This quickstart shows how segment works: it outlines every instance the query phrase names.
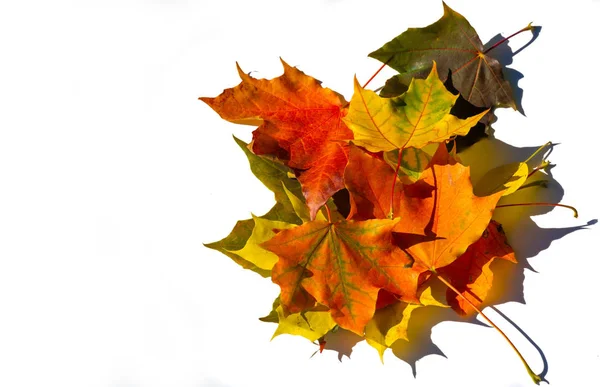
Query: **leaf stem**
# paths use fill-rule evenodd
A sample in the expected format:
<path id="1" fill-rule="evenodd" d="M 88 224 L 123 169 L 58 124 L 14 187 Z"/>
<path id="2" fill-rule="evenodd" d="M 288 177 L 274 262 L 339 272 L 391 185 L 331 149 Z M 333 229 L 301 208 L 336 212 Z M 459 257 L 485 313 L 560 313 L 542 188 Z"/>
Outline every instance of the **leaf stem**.
<path id="1" fill-rule="evenodd" d="M 388 215 L 388 219 L 393 219 L 394 200 L 394 196 L 395 190 L 396 180 L 398 177 L 398 172 L 400 168 L 402 157 L 402 152 L 404 148 L 400 149 L 399 150 L 398 157 L 398 161 L 396 167 L 392 183 L 392 187 L 390 201 L 390 209 Z"/>
<path id="2" fill-rule="evenodd" d="M 505 204 L 496 206 L 496 208 L 510 207 L 519 206 L 545 206 L 562 207 L 570 209 L 574 212 L 574 217 L 578 219 L 578 212 L 576 208 L 572 206 L 562 204 L 558 203 L 536 202 L 532 203 L 523 203 Z"/>
<path id="3" fill-rule="evenodd" d="M 527 178 L 531 177 L 532 175 L 541 170 L 545 168 L 549 164 L 544 164 L 536 167 L 528 174 Z"/>
<path id="4" fill-rule="evenodd" d="M 441 276 L 442 275 L 436 274 L 437 278 L 460 297 L 464 300 L 477 312 L 493 327 L 497 330 L 508 343 L 516 353 L 522 362 L 526 369 L 529 375 L 535 383 L 539 385 L 539 384 L 543 379 L 538 375 L 534 373 L 520 352 L 504 332 L 493 322 L 477 307 L 467 298 L 460 292 L 448 281 Z"/>
<path id="5" fill-rule="evenodd" d="M 517 191 L 532 187 L 539 186 L 546 188 L 548 187 L 549 181 L 550 180 L 537 180 L 530 183 L 525 184 L 520 187 L 519 187 Z"/>
<path id="6" fill-rule="evenodd" d="M 532 154 L 523 162 L 526 163 L 533 159 L 535 156 L 545 148 L 552 145 L 552 142 L 550 141 L 541 146 Z"/>
<path id="7" fill-rule="evenodd" d="M 363 90 L 379 73 L 387 64 L 392 58 L 389 59 L 371 76 L 371 78 L 362 86 Z"/>
<path id="8" fill-rule="evenodd" d="M 332 223 L 331 218 L 331 213 L 329 207 L 327 203 L 325 203 L 326 213 L 327 211 L 328 222 L 331 224 Z"/>
<path id="9" fill-rule="evenodd" d="M 483 54 L 487 54 L 487 53 L 511 38 L 523 32 L 532 30 L 536 27 L 532 26 L 532 23 L 531 23 L 530 22 L 527 26 L 520 30 L 507 37 L 496 43 L 495 44 L 484 51 Z"/>

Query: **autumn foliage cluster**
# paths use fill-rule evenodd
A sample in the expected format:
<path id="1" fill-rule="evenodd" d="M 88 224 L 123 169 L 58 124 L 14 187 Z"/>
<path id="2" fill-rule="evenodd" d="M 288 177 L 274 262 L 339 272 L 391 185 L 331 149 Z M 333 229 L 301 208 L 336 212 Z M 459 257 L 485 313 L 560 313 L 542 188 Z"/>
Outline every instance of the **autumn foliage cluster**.
<path id="1" fill-rule="evenodd" d="M 463 164 L 456 145 L 469 138 L 476 126 L 482 134 L 495 119 L 493 110 L 500 107 L 516 107 L 511 86 L 504 78 L 501 64 L 486 51 L 473 28 L 463 16 L 444 5 L 444 17 L 428 27 L 409 29 L 369 55 L 399 72 L 380 90 L 372 91 L 354 79 L 354 93 L 350 101 L 282 60 L 284 74 L 271 80 L 253 78 L 238 67 L 241 83 L 214 98 L 200 98 L 227 121 L 256 126 L 251 144 L 235 139 L 249 161 L 252 172 L 274 193 L 276 204 L 267 214 L 239 221 L 226 239 L 206 245 L 227 255 L 238 264 L 274 281 L 282 290 L 271 311 L 263 320 L 279 324 L 274 335 L 288 332 L 325 345 L 326 334 L 339 329 L 350 331 L 362 337 L 381 354 L 398 340 L 406 340 L 412 312 L 418 308 L 451 308 L 461 315 L 475 314 L 492 287 L 493 273 L 489 267 L 494 260 L 517 261 L 500 224 L 491 219 L 501 197 L 516 192 L 544 164 L 532 165 L 529 160 L 493 168 L 473 185 L 469 166 Z M 442 282 L 446 294 L 434 290 Z M 533 29 L 529 25 L 520 32 Z"/>

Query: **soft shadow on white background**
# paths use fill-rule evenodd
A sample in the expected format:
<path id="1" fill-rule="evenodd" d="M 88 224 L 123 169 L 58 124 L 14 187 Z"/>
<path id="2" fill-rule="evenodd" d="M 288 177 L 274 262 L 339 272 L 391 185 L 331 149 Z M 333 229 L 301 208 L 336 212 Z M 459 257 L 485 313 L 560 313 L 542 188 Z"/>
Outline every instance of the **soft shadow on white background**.
<path id="1" fill-rule="evenodd" d="M 363 82 L 381 65 L 366 55 L 409 27 L 427 26 L 442 15 L 441 1 L 205 1 L 25 1 L 0 4 L 0 188 L 0 385 L 5 386 L 305 386 L 309 385 L 454 386 L 532 386 L 518 359 L 498 334 L 487 327 L 453 322 L 439 324 L 433 329 L 432 340 L 448 358 L 430 355 L 417 362 L 415 379 L 409 366 L 388 353 L 382 366 L 375 351 L 362 342 L 341 363 L 331 350 L 309 359 L 316 347 L 302 338 L 283 336 L 269 342 L 275 326 L 257 320 L 268 312 L 279 288 L 202 245 L 225 237 L 237 220 L 268 211 L 273 197 L 251 174 L 245 158 L 230 135 L 249 140 L 252 128 L 227 123 L 196 98 L 215 95 L 239 82 L 234 62 L 257 78 L 281 75 L 279 56 L 350 99 L 354 73 Z M 524 75 L 520 82 L 526 116 L 503 109 L 495 126 L 497 138 L 516 147 L 534 147 L 549 140 L 560 144 L 552 154 L 553 176 L 564 188 L 563 202 L 579 207 L 580 220 L 559 209 L 533 219 L 542 228 L 576 227 L 598 217 L 596 178 L 598 83 L 592 53 L 599 37 L 594 22 L 600 12 L 597 2 L 451 1 L 447 4 L 468 18 L 485 42 L 500 33 L 506 36 L 532 22 L 544 27 L 538 40 L 514 57 L 512 67 Z M 555 387 L 594 385 L 600 361 L 599 322 L 595 306 L 599 258 L 597 225 L 560 238 L 527 262 L 537 273 L 526 269 L 523 287 L 526 304 L 508 303 L 497 307 L 523 329 L 543 350 L 550 368 L 546 377 Z M 500 319 L 536 372 L 543 367 L 537 351 Z M 524 33 L 509 43 L 515 51 L 530 39 Z M 387 77 L 382 73 L 371 86 L 381 86 Z"/>

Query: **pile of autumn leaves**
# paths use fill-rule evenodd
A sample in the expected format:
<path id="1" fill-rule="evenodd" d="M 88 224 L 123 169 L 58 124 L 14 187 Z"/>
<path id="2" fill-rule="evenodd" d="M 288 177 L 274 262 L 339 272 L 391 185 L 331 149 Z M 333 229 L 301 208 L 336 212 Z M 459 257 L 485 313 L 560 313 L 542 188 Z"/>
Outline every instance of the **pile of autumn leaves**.
<path id="1" fill-rule="evenodd" d="M 483 46 L 464 17 L 445 6 L 445 14 L 439 21 L 424 29 L 410 29 L 371 55 L 399 71 L 380 94 L 364 88 L 355 80 L 354 95 L 349 103 L 332 90 L 321 87 L 320 82 L 283 62 L 284 74 L 272 80 L 254 79 L 237 67 L 242 83 L 214 98 L 200 98 L 228 122 L 257 125 L 251 145 L 235 139 L 248 158 L 253 174 L 275 194 L 276 204 L 267 214 L 238 222 L 228 237 L 207 246 L 221 251 L 243 267 L 268 277 L 282 289 L 271 313 L 262 320 L 279 323 L 275 335 L 286 333 L 304 336 L 313 342 L 334 329 L 346 329 L 363 337 L 382 354 L 398 340 L 406 339 L 411 312 L 420 307 L 449 307 L 462 315 L 475 313 L 471 305 L 483 303 L 494 279 L 490 266 L 494 258 L 517 262 L 500 225 L 490 219 L 500 197 L 516 191 L 530 173 L 525 163 L 490 171 L 474 188 L 468 171 L 453 148 L 453 138 L 466 135 L 474 125 L 489 118 L 488 107 L 513 106 L 512 93 L 497 61 L 483 54 Z M 450 113 L 460 96 L 449 91 L 440 77 L 445 78 L 451 69 L 453 82 L 465 101 L 481 108 L 480 113 L 460 118 Z M 411 47 L 419 31 L 457 49 L 422 52 Z M 349 195 L 349 213 L 342 215 L 331 197 L 345 189 Z M 434 294 L 432 287 L 439 279 L 450 284 L 445 297 Z M 433 40 L 420 43 L 431 47 Z M 457 70 L 460 61 L 467 63 Z M 467 55 L 462 59 L 451 55 Z"/>

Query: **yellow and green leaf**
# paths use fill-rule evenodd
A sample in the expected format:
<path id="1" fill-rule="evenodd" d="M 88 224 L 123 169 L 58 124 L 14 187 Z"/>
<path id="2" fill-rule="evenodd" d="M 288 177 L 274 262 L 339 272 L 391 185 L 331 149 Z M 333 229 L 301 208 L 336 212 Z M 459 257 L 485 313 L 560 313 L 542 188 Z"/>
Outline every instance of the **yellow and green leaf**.
<path id="1" fill-rule="evenodd" d="M 344 119 L 345 124 L 354 132 L 354 143 L 372 152 L 388 151 L 410 147 L 421 148 L 430 143 L 441 142 L 455 135 L 466 135 L 471 127 L 475 125 L 488 110 L 466 119 L 459 119 L 449 113 L 458 96 L 450 93 L 439 79 L 435 62 L 429 75 L 425 80 L 413 79 L 407 91 L 399 97 L 391 98 L 382 98 L 372 91 L 362 88 L 356 79 L 354 94 L 350 103 L 348 114 Z"/>
<path id="2" fill-rule="evenodd" d="M 277 233 L 273 230 L 278 230 L 289 229 L 297 225 L 284 222 L 265 219 L 253 215 L 254 227 L 251 234 L 243 248 L 236 250 L 230 252 L 240 257 L 250 263 L 263 270 L 271 270 L 273 266 L 277 261 L 278 257 L 270 251 L 264 249 L 260 245 L 273 237 Z"/>

